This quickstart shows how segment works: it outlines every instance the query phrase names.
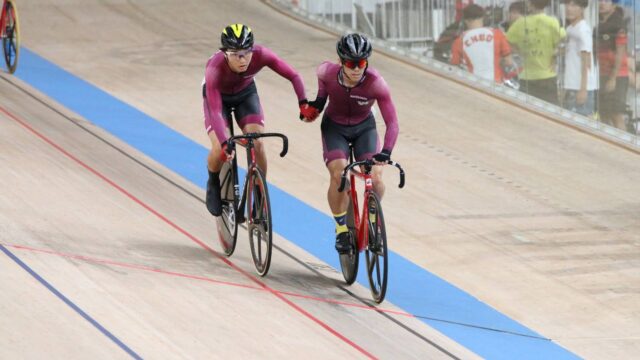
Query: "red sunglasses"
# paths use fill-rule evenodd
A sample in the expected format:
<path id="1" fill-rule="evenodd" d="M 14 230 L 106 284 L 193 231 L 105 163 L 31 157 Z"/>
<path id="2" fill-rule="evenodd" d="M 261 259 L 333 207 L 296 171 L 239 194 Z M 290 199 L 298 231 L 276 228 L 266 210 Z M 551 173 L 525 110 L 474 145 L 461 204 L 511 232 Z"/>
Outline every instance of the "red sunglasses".
<path id="1" fill-rule="evenodd" d="M 342 63 L 345 66 L 350 69 L 355 69 L 356 67 L 361 68 L 363 68 L 367 66 L 368 62 L 366 59 L 361 59 L 356 61 L 354 60 L 343 60 Z"/>

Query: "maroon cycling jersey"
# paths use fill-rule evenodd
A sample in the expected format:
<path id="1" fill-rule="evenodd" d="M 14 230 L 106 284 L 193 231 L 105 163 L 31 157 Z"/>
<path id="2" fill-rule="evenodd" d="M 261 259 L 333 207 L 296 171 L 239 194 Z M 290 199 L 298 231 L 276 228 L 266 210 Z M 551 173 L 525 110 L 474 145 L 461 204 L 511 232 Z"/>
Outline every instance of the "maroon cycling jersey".
<path id="1" fill-rule="evenodd" d="M 370 116 L 372 107 L 377 100 L 386 127 L 383 148 L 392 151 L 395 144 L 399 131 L 397 115 L 394 105 L 391 99 L 389 88 L 383 78 L 375 69 L 368 67 L 361 82 L 353 88 L 348 88 L 341 84 L 340 75 L 341 65 L 329 62 L 324 62 L 318 68 L 317 73 L 319 86 L 317 98 L 328 98 L 329 101 L 324 115 L 336 124 L 350 126 L 358 124 L 364 121 Z"/>
<path id="2" fill-rule="evenodd" d="M 222 143 L 227 140 L 226 125 L 222 112 L 222 95 L 231 95 L 239 93 L 253 83 L 254 78 L 261 69 L 266 66 L 291 82 L 299 101 L 306 98 L 303 82 L 299 74 L 288 64 L 269 49 L 256 44 L 253 48 L 252 59 L 246 71 L 242 73 L 234 73 L 226 62 L 225 54 L 221 51 L 216 52 L 207 62 L 205 73 L 205 81 L 206 97 L 205 116 L 207 124 L 207 132 L 214 131 L 218 140 Z"/>

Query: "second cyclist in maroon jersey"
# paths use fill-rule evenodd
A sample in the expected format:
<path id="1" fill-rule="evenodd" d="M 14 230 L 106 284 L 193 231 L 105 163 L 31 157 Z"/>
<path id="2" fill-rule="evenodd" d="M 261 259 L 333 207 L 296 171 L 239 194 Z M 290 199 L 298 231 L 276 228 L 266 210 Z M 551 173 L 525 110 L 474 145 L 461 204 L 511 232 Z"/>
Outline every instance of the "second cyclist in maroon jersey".
<path id="1" fill-rule="evenodd" d="M 340 63 L 323 62 L 317 69 L 318 85 L 318 92 L 316 100 L 309 103 L 310 107 L 317 108 L 320 113 L 327 103 L 322 120 L 321 128 L 324 160 L 331 177 L 327 195 L 329 204 L 336 223 L 336 250 L 342 254 L 351 251 L 346 223 L 346 211 L 348 204 L 348 196 L 346 192 L 338 192 L 342 170 L 347 164 L 349 156 L 349 144 L 353 145 L 356 161 L 372 158 L 378 164 L 383 164 L 389 160 L 397 138 L 399 129 L 397 116 L 387 83 L 379 73 L 367 64 L 373 48 L 368 39 L 360 34 L 350 34 L 342 37 L 337 43 L 336 47 Z M 386 126 L 383 144 L 380 143 L 372 108 L 376 101 Z M 381 198 L 384 193 L 384 184 L 382 180 L 382 166 L 375 166 L 372 172 L 374 190 Z M 313 120 L 313 116 L 301 114 L 307 120 Z"/>
<path id="2" fill-rule="evenodd" d="M 229 136 L 227 130 L 233 115 L 243 133 L 262 133 L 264 129 L 264 117 L 254 80 L 256 74 L 266 66 L 291 82 L 298 99 L 301 113 L 308 117 L 317 117 L 317 110 L 307 105 L 304 87 L 301 77 L 292 67 L 266 47 L 254 44 L 254 36 L 250 28 L 241 24 L 234 24 L 226 27 L 221 34 L 221 48 L 207 62 L 203 87 L 203 104 L 206 130 L 212 143 L 208 158 L 209 179 L 207 184 L 206 203 L 208 210 L 215 216 L 219 216 L 221 211 L 219 172 L 223 162 L 231 160 L 234 153 L 227 151 L 227 141 Z M 258 165 L 267 174 L 267 162 L 262 142 L 258 139 L 254 141 Z"/>

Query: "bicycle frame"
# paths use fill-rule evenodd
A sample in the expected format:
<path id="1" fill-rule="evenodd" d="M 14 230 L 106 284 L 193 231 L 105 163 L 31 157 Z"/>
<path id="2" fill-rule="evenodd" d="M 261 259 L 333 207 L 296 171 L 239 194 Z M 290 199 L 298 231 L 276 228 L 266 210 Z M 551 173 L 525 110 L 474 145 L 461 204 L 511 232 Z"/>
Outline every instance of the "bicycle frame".
<path id="1" fill-rule="evenodd" d="M 0 36 L 3 37 L 5 36 L 5 26 L 6 28 L 5 19 L 5 14 L 7 6 L 6 7 L 7 0 L 4 0 L 2 5 L 2 9 L 0 13 Z"/>
<path id="2" fill-rule="evenodd" d="M 255 167 L 257 166 L 255 148 L 253 141 L 259 138 L 268 137 L 280 137 L 283 141 L 283 149 L 280 154 L 281 157 L 284 157 L 288 151 L 288 139 L 283 134 L 273 133 L 248 133 L 243 135 L 231 136 L 228 141 L 230 144 L 237 144 L 247 149 L 246 153 L 247 163 L 247 174 L 244 180 L 242 198 L 237 206 L 238 214 L 243 217 L 245 204 L 251 201 L 251 192 L 247 191 L 247 187 L 251 182 Z M 235 170 L 234 189 L 235 199 L 240 198 L 240 191 L 237 167 L 237 158 L 235 155 L 231 163 Z"/>
<path id="3" fill-rule="evenodd" d="M 344 191 L 346 180 L 346 174 L 349 173 L 350 177 L 350 194 L 354 218 L 354 226 L 356 231 L 357 241 L 357 248 L 358 252 L 364 251 L 368 244 L 368 230 L 365 219 L 368 214 L 366 204 L 363 204 L 362 214 L 359 214 L 359 205 L 357 197 L 357 192 L 354 179 L 358 178 L 364 181 L 365 188 L 363 200 L 366 200 L 373 189 L 373 182 L 371 172 L 373 166 L 378 166 L 371 160 L 366 160 L 357 162 L 353 162 L 353 153 L 350 158 L 350 162 L 344 170 L 341 179 L 341 183 L 338 190 L 340 192 Z M 385 164 L 395 166 L 399 171 L 400 181 L 399 188 L 404 187 L 405 179 L 404 169 L 397 162 L 389 161 Z M 357 166 L 364 168 L 364 173 L 353 168 Z"/>
<path id="4" fill-rule="evenodd" d="M 371 174 L 368 172 L 371 170 L 369 165 L 369 169 L 366 169 L 364 173 L 353 169 L 350 170 L 350 191 L 349 195 L 351 198 L 354 217 L 354 224 L 356 232 L 357 242 L 357 248 L 358 252 L 362 252 L 368 245 L 368 232 L 369 230 L 364 220 L 367 215 L 367 209 L 366 204 L 363 203 L 362 212 L 360 215 L 359 210 L 359 205 L 356 187 L 356 178 L 361 179 L 364 183 L 365 186 L 363 199 L 367 199 L 370 192 L 373 191 L 373 183 Z"/>

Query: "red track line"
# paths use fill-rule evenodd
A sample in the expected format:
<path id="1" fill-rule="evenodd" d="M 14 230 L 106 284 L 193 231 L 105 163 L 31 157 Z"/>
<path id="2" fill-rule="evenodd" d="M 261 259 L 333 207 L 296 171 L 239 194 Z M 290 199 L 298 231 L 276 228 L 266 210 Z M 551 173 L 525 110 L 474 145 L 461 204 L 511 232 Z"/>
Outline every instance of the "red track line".
<path id="1" fill-rule="evenodd" d="M 187 274 L 164 270 L 143 265 L 132 264 L 102 259 L 86 256 L 66 253 L 43 249 L 34 248 L 29 246 L 1 243 L 3 246 L 19 250 L 41 253 L 62 257 L 103 264 L 152 272 L 167 275 L 219 284 L 244 288 L 254 290 L 265 291 L 264 288 L 231 282 L 221 281 L 201 276 Z M 317 302 L 335 304 L 365 310 L 398 315 L 408 317 L 415 317 L 415 315 L 405 312 L 387 309 L 378 308 L 366 305 L 330 299 L 316 297 L 297 293 L 281 291 L 276 292 L 286 296 L 316 301 Z"/>
<path id="2" fill-rule="evenodd" d="M 132 264 L 109 260 L 95 258 L 87 256 L 66 253 L 43 249 L 40 249 L 22 245 L 2 244 L 2 245 L 19 250 L 24 250 L 33 252 L 44 253 L 61 257 L 68 258 L 90 262 L 104 264 L 114 266 L 134 269 L 146 271 L 178 277 L 204 281 L 218 284 L 257 290 L 263 291 L 263 289 L 259 287 L 237 283 L 217 280 L 205 277 L 204 276 L 192 275 L 159 269 L 143 265 Z"/>
<path id="3" fill-rule="evenodd" d="M 297 311 L 361 353 L 366 356 L 372 359 L 376 359 L 376 357 L 328 325 L 262 282 L 219 254 L 203 242 L 176 224 L 111 180 L 76 157 L 54 142 L 36 130 L 24 121 L 8 111 L 4 107 L 0 106 L 0 111 L 5 114 L 35 135 L 87 170 L 95 175 L 150 212 L 170 226 L 208 251 L 223 262 L 249 279 Z"/>

